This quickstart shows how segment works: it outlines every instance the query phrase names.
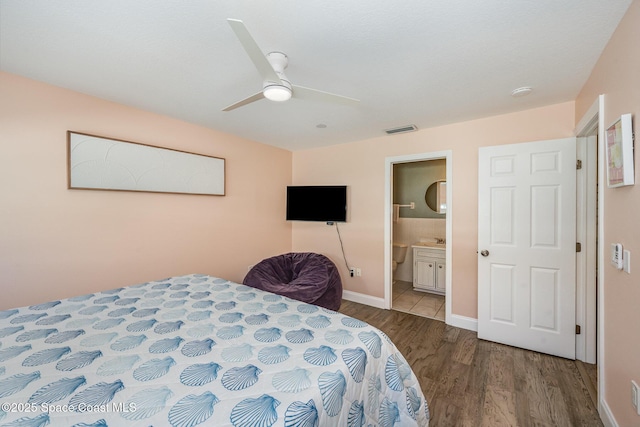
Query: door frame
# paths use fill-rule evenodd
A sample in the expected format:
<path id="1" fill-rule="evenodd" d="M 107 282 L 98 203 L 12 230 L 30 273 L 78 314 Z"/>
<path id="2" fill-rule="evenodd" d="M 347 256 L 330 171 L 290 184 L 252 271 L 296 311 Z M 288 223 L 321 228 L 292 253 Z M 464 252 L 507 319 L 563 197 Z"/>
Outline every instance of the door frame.
<path id="1" fill-rule="evenodd" d="M 599 143 L 594 136 L 598 134 L 599 118 L 598 103 L 596 102 L 579 123 L 574 132 L 577 139 L 577 158 L 582 160 L 582 169 L 577 176 L 577 190 L 578 194 L 576 239 L 582 246 L 582 251 L 576 255 L 576 324 L 581 326 L 581 334 L 576 336 L 576 359 L 593 365 L 597 360 L 596 354 L 598 334 L 596 328 L 597 308 L 597 291 L 596 284 L 600 281 L 596 278 L 597 264 L 596 259 L 597 255 L 596 220 L 596 203 L 599 199 L 596 188 L 588 185 L 595 182 L 598 165 L 596 161 Z M 601 219 L 598 224 L 602 224 Z"/>
<path id="2" fill-rule="evenodd" d="M 597 326 L 588 332 L 591 338 L 586 337 L 585 342 L 595 341 L 597 346 L 596 354 L 597 360 L 589 363 L 597 362 L 598 378 L 598 390 L 599 412 L 601 411 L 604 394 L 605 374 L 603 367 L 604 363 L 604 267 L 605 263 L 604 224 L 604 213 L 605 209 L 603 193 L 605 186 L 605 153 L 604 134 L 605 125 L 604 120 L 604 95 L 600 95 L 582 117 L 575 128 L 573 133 L 579 138 L 585 138 L 597 129 L 598 140 L 597 145 L 598 196 L 597 200 L 598 212 L 598 226 L 597 237 L 599 244 L 597 250 L 597 263 L 600 267 L 597 274 L 597 303 L 592 302 L 588 304 L 584 301 L 578 302 L 585 304 L 585 325 L 592 324 L 597 318 Z M 587 265 L 588 269 L 595 271 L 596 265 Z M 585 357 L 588 352 L 585 345 L 584 350 Z M 587 291 L 583 289 L 583 296 Z"/>
<path id="3" fill-rule="evenodd" d="M 442 151 L 387 157 L 385 159 L 384 241 L 384 309 L 391 309 L 392 303 L 392 285 L 393 281 L 392 259 L 393 201 L 393 165 L 397 164 L 442 159 L 446 160 L 446 177 L 447 185 L 446 195 L 447 199 L 446 228 L 446 272 L 445 323 L 449 324 L 451 317 L 452 299 L 452 247 L 453 243 L 452 234 L 453 202 L 453 150 L 444 150 Z"/>

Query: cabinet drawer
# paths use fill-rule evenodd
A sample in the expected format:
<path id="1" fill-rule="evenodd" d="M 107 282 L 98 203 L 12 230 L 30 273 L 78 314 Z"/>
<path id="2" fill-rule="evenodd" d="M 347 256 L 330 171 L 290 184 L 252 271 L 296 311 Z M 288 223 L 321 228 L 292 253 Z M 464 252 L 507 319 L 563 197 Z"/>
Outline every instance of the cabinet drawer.
<path id="1" fill-rule="evenodd" d="M 436 249 L 431 250 L 429 249 L 416 249 L 418 248 L 414 249 L 414 256 L 419 257 L 425 257 L 443 259 L 447 256 L 445 256 L 445 251 Z"/>

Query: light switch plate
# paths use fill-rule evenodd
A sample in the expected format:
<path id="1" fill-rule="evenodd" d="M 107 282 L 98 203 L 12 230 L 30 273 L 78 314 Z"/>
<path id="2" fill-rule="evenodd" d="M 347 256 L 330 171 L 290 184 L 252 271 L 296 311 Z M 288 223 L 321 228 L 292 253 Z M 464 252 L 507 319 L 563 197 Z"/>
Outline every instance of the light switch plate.
<path id="1" fill-rule="evenodd" d="M 623 253 L 623 269 L 625 272 L 630 274 L 630 251 L 628 250 L 624 250 Z"/>

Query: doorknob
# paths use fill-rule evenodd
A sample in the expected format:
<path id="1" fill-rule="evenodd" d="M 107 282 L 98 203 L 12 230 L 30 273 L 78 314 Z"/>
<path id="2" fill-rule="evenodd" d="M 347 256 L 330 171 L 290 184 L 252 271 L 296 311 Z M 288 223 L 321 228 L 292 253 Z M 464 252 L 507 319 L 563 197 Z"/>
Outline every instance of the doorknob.
<path id="1" fill-rule="evenodd" d="M 480 253 L 483 257 L 487 257 L 489 255 L 489 251 L 487 250 L 482 250 Z"/>

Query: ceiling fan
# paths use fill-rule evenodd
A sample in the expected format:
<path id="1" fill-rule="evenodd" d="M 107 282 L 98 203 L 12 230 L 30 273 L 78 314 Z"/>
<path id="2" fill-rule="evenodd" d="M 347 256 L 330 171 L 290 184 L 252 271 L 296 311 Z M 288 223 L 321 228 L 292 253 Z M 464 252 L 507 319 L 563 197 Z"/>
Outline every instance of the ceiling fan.
<path id="1" fill-rule="evenodd" d="M 263 79 L 263 90 L 223 109 L 223 111 L 230 111 L 264 98 L 274 101 L 286 101 L 293 97 L 299 99 L 306 99 L 336 103 L 344 105 L 356 105 L 360 100 L 291 84 L 284 72 L 288 64 L 288 56 L 281 52 L 271 52 L 265 55 L 259 47 L 241 20 L 227 19 L 230 25 Z"/>

